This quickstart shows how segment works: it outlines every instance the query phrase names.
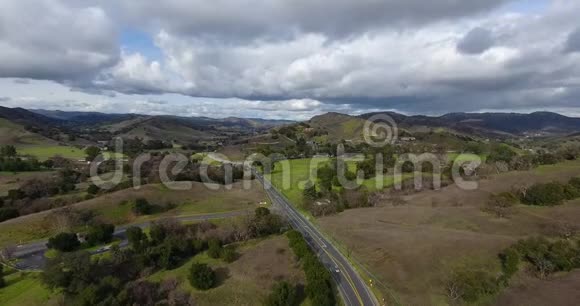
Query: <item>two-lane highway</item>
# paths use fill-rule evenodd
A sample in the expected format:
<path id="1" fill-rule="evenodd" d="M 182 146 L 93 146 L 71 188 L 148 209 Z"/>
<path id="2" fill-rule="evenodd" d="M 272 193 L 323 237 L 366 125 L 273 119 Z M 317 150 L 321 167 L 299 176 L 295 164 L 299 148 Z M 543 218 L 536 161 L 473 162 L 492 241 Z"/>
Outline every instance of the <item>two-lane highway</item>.
<path id="1" fill-rule="evenodd" d="M 263 185 L 268 195 L 272 201 L 272 205 L 277 206 L 286 216 L 293 227 L 302 234 L 308 243 L 318 255 L 322 263 L 331 271 L 332 275 L 335 280 L 346 305 L 378 305 L 378 302 L 363 280 L 345 257 L 320 233 L 316 227 L 299 212 L 293 206 L 280 192 L 273 187 L 269 181 L 265 181 L 262 175 L 254 171 L 255 176 Z"/>

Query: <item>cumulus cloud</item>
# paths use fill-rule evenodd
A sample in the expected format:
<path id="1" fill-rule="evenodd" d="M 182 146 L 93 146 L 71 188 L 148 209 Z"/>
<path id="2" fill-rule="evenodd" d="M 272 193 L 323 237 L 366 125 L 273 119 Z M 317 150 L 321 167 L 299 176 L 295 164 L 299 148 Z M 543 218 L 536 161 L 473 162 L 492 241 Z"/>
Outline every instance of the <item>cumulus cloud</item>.
<path id="1" fill-rule="evenodd" d="M 478 54 L 482 53 L 490 48 L 494 45 L 494 40 L 491 31 L 483 28 L 478 27 L 469 31 L 457 44 L 457 48 L 460 52 L 468 54 Z"/>
<path id="2" fill-rule="evenodd" d="M 566 41 L 565 47 L 565 51 L 568 52 L 580 52 L 580 26 L 579 28 L 572 32 L 571 32 Z"/>
<path id="3" fill-rule="evenodd" d="M 174 0 L 162 2 L 147 0 L 65 2 L 34 0 L 37 6 L 30 8 L 28 2 L 0 1 L 0 57 L 10 59 L 0 63 L 0 77 L 10 77 L 54 80 L 75 90 L 93 94 L 113 102 L 100 104 L 106 109 L 146 110 L 152 113 L 171 111 L 180 114 L 229 115 L 232 105 L 240 105 L 248 114 L 269 112 L 273 116 L 289 116 L 302 117 L 320 112 L 340 110 L 355 113 L 371 110 L 394 109 L 401 111 L 439 113 L 451 111 L 472 111 L 502 107 L 522 110 L 541 107 L 567 109 L 579 98 L 580 76 L 580 32 L 577 20 L 580 1 L 553 0 L 547 8 L 537 12 L 511 11 L 502 6 L 508 0 L 476 1 L 439 0 L 435 1 L 366 0 L 358 1 L 336 0 L 287 0 L 281 1 L 225 0 L 217 2 Z M 116 33 L 126 27 L 139 29 L 150 36 L 159 57 L 147 58 L 149 52 L 128 45 L 131 41 L 117 42 Z M 176 95 L 182 98 L 161 99 L 154 96 Z M 38 86 L 33 83 L 13 86 Z M 19 18 L 29 26 L 24 28 Z"/>
<path id="4" fill-rule="evenodd" d="M 485 1 L 469 0 L 465 1 L 449 0 L 426 1 L 420 0 L 361 0 L 357 1 L 345 0 L 282 0 L 278 1 L 256 0 L 227 0 L 219 1 L 219 8 L 216 2 L 201 0 L 175 0 L 169 1 L 141 0 L 127 0 L 119 2 L 120 10 L 127 12 L 127 18 L 135 24 L 156 29 L 160 27 L 179 36 L 194 37 L 232 41 L 266 38 L 276 40 L 283 39 L 303 33 L 316 33 L 331 37 L 343 37 L 392 26 L 403 27 L 414 26 L 452 18 L 458 18 L 488 11 L 509 0 L 491 0 Z"/>
<path id="5" fill-rule="evenodd" d="M 42 0 L 20 1 L 1 0 L 0 5 L 0 70 L 0 77 L 12 77 L 66 81 L 82 79 L 87 79 L 104 68 L 114 64 L 117 59 L 119 51 L 116 35 L 115 26 L 103 9 L 95 6 L 75 7 L 58 0 Z"/>

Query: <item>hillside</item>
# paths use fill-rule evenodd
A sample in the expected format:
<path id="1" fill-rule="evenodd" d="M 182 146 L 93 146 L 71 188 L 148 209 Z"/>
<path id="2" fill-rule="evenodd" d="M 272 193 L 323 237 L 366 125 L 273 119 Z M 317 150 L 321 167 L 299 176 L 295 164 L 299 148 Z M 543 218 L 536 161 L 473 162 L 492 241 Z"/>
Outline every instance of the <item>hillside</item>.
<path id="1" fill-rule="evenodd" d="M 166 117 L 160 116 L 156 117 L 141 118 L 117 124 L 114 128 L 119 135 L 125 138 L 133 138 L 138 137 L 144 140 L 160 140 L 169 141 L 186 144 L 202 140 L 210 140 L 222 137 L 216 129 L 202 124 L 195 124 L 185 119 L 174 117 Z M 126 126 L 119 128 L 121 124 L 126 124 Z"/>
<path id="2" fill-rule="evenodd" d="M 512 113 L 452 113 L 437 117 L 421 116 L 407 116 L 400 114 L 389 112 L 385 113 L 389 115 L 401 126 L 413 126 L 422 125 L 432 127 L 447 127 L 455 130 L 472 134 L 478 134 L 488 136 L 514 136 L 538 134 L 539 135 L 564 135 L 580 131 L 580 118 L 573 118 L 550 112 L 536 112 L 528 114 Z M 378 113 L 370 113 L 359 116 L 366 119 Z"/>
<path id="3" fill-rule="evenodd" d="M 56 142 L 39 134 L 30 132 L 28 131 L 21 125 L 4 118 L 0 118 L 0 144 L 5 145 L 27 145 L 50 144 L 55 144 Z"/>
<path id="4" fill-rule="evenodd" d="M 328 113 L 323 115 L 313 117 L 308 123 L 313 128 L 328 134 L 328 140 L 332 142 L 341 140 L 354 141 L 359 141 L 363 139 L 363 131 L 365 120 L 361 118 L 338 113 Z"/>
<path id="5" fill-rule="evenodd" d="M 30 111 L 43 116 L 73 124 L 81 124 L 88 125 L 114 123 L 129 120 L 137 117 L 140 115 L 130 114 L 110 114 L 95 112 L 73 112 L 54 110 L 31 109 Z"/>

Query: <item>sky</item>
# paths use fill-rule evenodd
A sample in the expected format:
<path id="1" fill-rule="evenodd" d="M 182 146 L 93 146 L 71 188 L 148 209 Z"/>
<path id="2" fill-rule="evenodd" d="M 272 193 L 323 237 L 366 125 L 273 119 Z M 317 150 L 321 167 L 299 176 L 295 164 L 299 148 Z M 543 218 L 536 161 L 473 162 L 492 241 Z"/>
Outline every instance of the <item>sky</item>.
<path id="1" fill-rule="evenodd" d="M 386 110 L 410 114 L 436 115 L 453 112 L 511 111 L 515 112 L 552 111 L 580 117 L 580 1 L 570 0 L 293 0 L 100 0 L 0 0 L 0 105 L 11 107 L 165 115 L 224 117 L 228 116 L 302 120 L 330 111 L 352 114 Z"/>

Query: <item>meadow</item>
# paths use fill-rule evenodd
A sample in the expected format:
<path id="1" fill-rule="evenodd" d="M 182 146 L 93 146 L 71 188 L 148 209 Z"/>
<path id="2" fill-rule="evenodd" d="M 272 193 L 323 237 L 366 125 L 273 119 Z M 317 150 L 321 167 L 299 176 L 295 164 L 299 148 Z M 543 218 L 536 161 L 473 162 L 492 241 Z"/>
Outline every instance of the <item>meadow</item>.
<path id="1" fill-rule="evenodd" d="M 508 217 L 500 218 L 483 210 L 491 194 L 510 190 L 520 184 L 544 183 L 554 181 L 567 182 L 571 177 L 580 176 L 580 161 L 571 161 L 555 165 L 539 167 L 529 171 L 516 171 L 500 174 L 480 181 L 477 190 L 463 190 L 454 185 L 446 186 L 439 191 L 429 190 L 403 196 L 403 202 L 396 205 L 387 197 L 380 201 L 376 207 L 347 210 L 339 214 L 315 219 L 316 224 L 363 270 L 368 277 L 374 279 L 383 296 L 393 295 L 403 305 L 448 305 L 443 284 L 455 268 L 467 266 L 492 271 L 499 271 L 498 253 L 522 238 L 538 235 L 554 236 L 553 227 L 563 223 L 576 224 L 580 217 L 580 200 L 574 200 L 555 207 L 533 207 L 520 204 L 516 205 Z M 496 300 L 512 301 L 503 305 L 529 305 L 525 299 L 514 300 L 516 295 L 521 298 L 525 295 L 520 291 L 511 288 L 497 296 L 489 296 L 485 303 L 494 304 Z M 558 288 L 548 286 L 548 291 L 542 293 L 544 304 L 549 304 L 549 298 L 558 298 Z M 532 286 L 536 282 L 525 279 L 520 281 L 523 287 Z M 568 285 L 579 277 L 561 276 Z"/>
<path id="2" fill-rule="evenodd" d="M 151 184 L 143 186 L 138 190 L 131 188 L 105 194 L 95 198 L 70 205 L 69 207 L 75 210 L 88 210 L 93 211 L 99 220 L 117 225 L 122 225 L 141 222 L 166 217 L 200 215 L 231 211 L 252 210 L 259 206 L 261 202 L 270 203 L 261 186 L 255 180 L 249 189 L 244 189 L 241 183 L 234 183 L 231 189 L 225 189 L 224 186 L 212 185 L 217 190 L 211 190 L 201 183 L 192 182 L 192 188 L 188 190 L 172 190 L 161 184 Z M 55 210 L 50 210 L 20 217 L 0 223 L 0 247 L 8 245 L 49 238 L 63 227 L 55 219 L 58 214 L 54 214 Z M 166 211 L 146 216 L 136 215 L 132 209 L 132 202 L 139 198 L 144 198 L 151 204 L 172 208 Z"/>
<path id="3" fill-rule="evenodd" d="M 284 236 L 272 236 L 267 238 L 251 240 L 240 244 L 236 244 L 236 251 L 240 256 L 232 263 L 226 263 L 219 259 L 212 259 L 205 253 L 198 254 L 180 267 L 172 270 L 159 271 L 147 278 L 152 281 L 159 282 L 168 279 L 175 279 L 181 282 L 181 288 L 192 293 L 197 305 L 261 305 L 270 291 L 273 284 L 278 281 L 285 280 L 295 284 L 305 285 L 303 273 L 288 245 L 288 239 Z M 205 291 L 197 290 L 191 286 L 188 280 L 189 269 L 192 263 L 206 263 L 215 270 L 218 277 L 218 287 Z"/>
<path id="4" fill-rule="evenodd" d="M 30 155 L 36 157 L 38 160 L 43 161 L 51 158 L 55 156 L 60 156 L 68 159 L 79 160 L 84 159 L 86 155 L 84 150 L 69 146 L 51 145 L 45 145 L 31 146 L 25 145 L 27 146 L 17 146 L 17 150 L 19 154 L 24 155 Z"/>

